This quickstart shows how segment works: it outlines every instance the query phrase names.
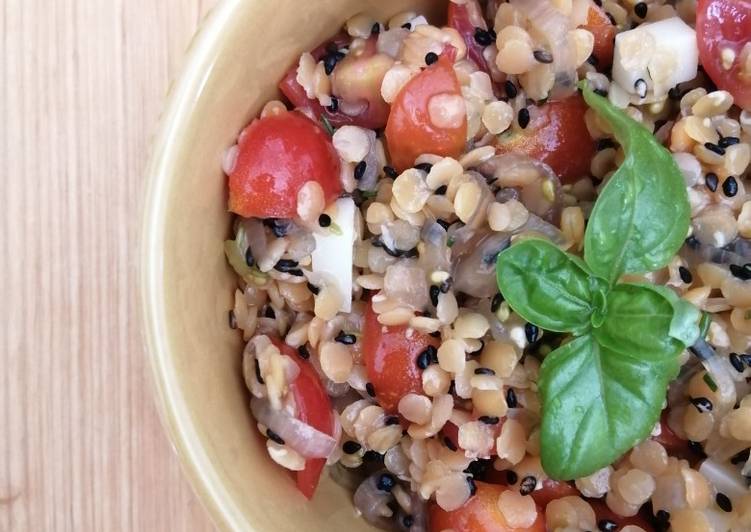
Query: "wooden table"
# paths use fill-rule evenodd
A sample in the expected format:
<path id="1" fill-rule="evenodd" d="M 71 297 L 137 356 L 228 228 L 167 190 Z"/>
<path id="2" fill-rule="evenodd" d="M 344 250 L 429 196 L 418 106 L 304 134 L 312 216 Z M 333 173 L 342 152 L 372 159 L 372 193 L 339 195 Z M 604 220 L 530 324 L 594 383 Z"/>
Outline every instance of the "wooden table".
<path id="1" fill-rule="evenodd" d="M 158 419 L 138 321 L 137 238 L 144 185 L 143 173 L 150 140 L 169 80 L 177 74 L 187 45 L 199 22 L 215 0 L 2 0 L 0 10 L 0 274 L 0 532 L 11 531 L 152 531 L 211 530 L 211 523 L 184 478 Z"/>

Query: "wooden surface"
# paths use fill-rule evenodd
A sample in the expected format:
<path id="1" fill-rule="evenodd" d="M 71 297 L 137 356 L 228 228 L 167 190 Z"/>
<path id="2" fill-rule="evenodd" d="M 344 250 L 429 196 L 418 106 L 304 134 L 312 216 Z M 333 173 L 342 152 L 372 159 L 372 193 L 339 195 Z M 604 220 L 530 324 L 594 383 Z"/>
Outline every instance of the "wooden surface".
<path id="1" fill-rule="evenodd" d="M 144 184 L 143 173 L 149 144 L 169 80 L 177 74 L 185 49 L 199 22 L 215 0 L 2 0 L 0 7 L 0 358 L 0 531 L 196 531 L 212 529 L 207 516 L 185 481 L 159 421 L 152 394 L 149 370 L 140 335 L 137 278 L 137 237 Z"/>

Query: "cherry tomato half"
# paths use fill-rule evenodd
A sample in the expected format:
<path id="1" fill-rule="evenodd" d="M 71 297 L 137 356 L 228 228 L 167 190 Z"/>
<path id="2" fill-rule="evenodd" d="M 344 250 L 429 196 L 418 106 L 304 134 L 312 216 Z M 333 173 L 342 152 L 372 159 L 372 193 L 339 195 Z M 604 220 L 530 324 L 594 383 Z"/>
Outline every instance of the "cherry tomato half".
<path id="1" fill-rule="evenodd" d="M 422 372 L 416 364 L 418 356 L 429 346 L 437 347 L 438 343 L 437 339 L 425 334 L 412 330 L 408 335 L 408 326 L 384 326 L 379 323 L 371 305 L 367 306 L 363 327 L 362 350 L 365 360 L 369 382 L 373 385 L 378 402 L 388 413 L 395 413 L 400 399 L 408 393 L 422 393 Z"/>
<path id="2" fill-rule="evenodd" d="M 419 155 L 429 153 L 437 155 L 457 157 L 462 153 L 466 142 L 467 130 L 466 110 L 458 79 L 453 67 L 453 47 L 449 47 L 450 52 L 444 52 L 437 61 L 412 78 L 401 90 L 392 105 L 385 133 L 392 164 L 397 170 L 402 171 L 412 166 Z"/>
<path id="3" fill-rule="evenodd" d="M 580 496 L 580 493 L 572 483 L 558 481 L 551 479 L 545 479 L 542 483 L 542 487 L 535 490 L 530 494 L 540 507 L 546 508 L 548 503 L 553 500 L 568 496 Z"/>
<path id="4" fill-rule="evenodd" d="M 244 217 L 275 218 L 292 218 L 296 216 L 297 194 L 305 183 L 312 180 L 321 184 L 327 204 L 337 198 L 343 189 L 339 177 L 340 162 L 329 137 L 321 127 L 299 112 L 293 111 L 261 118 L 252 122 L 241 134 L 239 144 L 239 153 L 236 166 L 229 179 L 229 210 Z"/>
<path id="5" fill-rule="evenodd" d="M 734 103 L 744 109 L 751 109 L 751 0 L 699 0 L 697 4 L 696 29 L 701 63 L 705 71 L 718 87 L 731 93 L 734 98 Z M 747 50 L 743 54 L 744 46 Z"/>
<path id="6" fill-rule="evenodd" d="M 577 93 L 563 100 L 548 102 L 532 110 L 532 118 L 528 126 L 523 130 L 513 130 L 500 136 L 496 144 L 497 152 L 501 154 L 515 152 L 524 154 L 548 164 L 564 183 L 571 183 L 590 173 L 590 162 L 595 152 L 594 143 L 587 129 L 584 119 L 584 114 L 588 108 L 580 94 Z"/>
<path id="7" fill-rule="evenodd" d="M 545 520 L 543 510 L 538 506 L 537 517 L 532 526 L 525 528 L 516 528 L 509 526 L 498 506 L 498 500 L 502 492 L 511 489 L 506 486 L 475 481 L 477 492 L 459 509 L 449 512 L 442 509 L 436 504 L 432 503 L 429 510 L 430 532 L 436 532 L 451 529 L 457 532 L 545 532 Z"/>
<path id="8" fill-rule="evenodd" d="M 582 25 L 581 27 L 591 32 L 594 37 L 593 55 L 597 60 L 597 65 L 600 70 L 605 69 L 612 64 L 614 49 L 614 41 L 617 30 L 603 9 L 593 4 L 589 9 L 586 24 Z"/>
<path id="9" fill-rule="evenodd" d="M 331 403 L 318 375 L 310 363 L 301 359 L 292 347 L 277 339 L 272 339 L 273 343 L 286 355 L 296 362 L 300 370 L 298 377 L 290 385 L 290 390 L 294 397 L 298 413 L 298 419 L 320 431 L 333 436 L 334 422 Z M 325 458 L 319 459 L 307 459 L 304 470 L 297 472 L 296 477 L 298 488 L 306 498 L 311 499 L 316 489 L 326 462 Z"/>

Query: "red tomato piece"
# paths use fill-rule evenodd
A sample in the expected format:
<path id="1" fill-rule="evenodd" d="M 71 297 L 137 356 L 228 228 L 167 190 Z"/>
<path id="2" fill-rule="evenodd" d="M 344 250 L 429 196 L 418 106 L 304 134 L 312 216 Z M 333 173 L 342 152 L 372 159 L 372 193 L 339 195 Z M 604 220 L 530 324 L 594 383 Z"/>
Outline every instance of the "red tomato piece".
<path id="1" fill-rule="evenodd" d="M 374 102 L 364 108 L 362 112 L 352 116 L 346 114 L 338 110 L 333 112 L 328 108 L 323 107 L 317 100 L 308 98 L 304 88 L 297 82 L 297 65 L 294 65 L 288 72 L 280 83 L 279 89 L 295 108 L 305 111 L 320 121 L 324 116 L 332 126 L 339 127 L 346 125 L 354 125 L 370 129 L 377 129 L 384 126 L 388 117 L 389 107 L 382 99 L 380 95 L 380 85 L 378 85 L 378 93 L 369 98 Z M 351 39 L 345 34 L 340 34 L 327 43 L 323 44 L 310 53 L 317 62 L 326 55 L 328 45 L 338 49 L 348 45 Z M 370 39 L 360 58 L 367 59 L 376 53 L 375 39 Z"/>
<path id="2" fill-rule="evenodd" d="M 369 381 L 373 385 L 379 405 L 390 413 L 395 413 L 400 399 L 408 393 L 422 393 L 422 372 L 416 364 L 417 356 L 429 346 L 437 347 L 438 343 L 437 339 L 414 330 L 408 335 L 406 326 L 384 326 L 379 323 L 371 305 L 367 306 L 363 327 L 362 348 Z"/>
<path id="3" fill-rule="evenodd" d="M 343 190 L 339 177 L 340 162 L 330 139 L 323 129 L 299 112 L 285 112 L 279 115 L 269 116 L 254 121 L 240 134 L 239 153 L 235 169 L 229 179 L 229 210 L 244 217 L 275 218 L 291 218 L 296 216 L 297 193 L 307 181 L 316 181 L 322 186 L 327 204 L 337 198 Z"/>
<path id="4" fill-rule="evenodd" d="M 537 518 L 530 528 L 516 528 L 509 526 L 498 506 L 499 495 L 510 488 L 500 485 L 475 481 L 477 491 L 464 506 L 451 512 L 447 512 L 434 503 L 430 504 L 429 513 L 430 532 L 436 532 L 451 529 L 457 532 L 545 532 L 545 520 L 543 510 L 538 506 Z"/>
<path id="5" fill-rule="evenodd" d="M 310 363 L 301 359 L 292 347 L 277 339 L 272 339 L 273 343 L 286 355 L 296 362 L 300 370 L 298 377 L 290 386 L 290 390 L 294 397 L 298 412 L 298 419 L 320 431 L 333 436 L 334 422 L 331 403 L 318 375 Z M 297 486 L 306 498 L 311 499 L 319 482 L 320 477 L 327 461 L 322 459 L 308 459 L 304 470 L 297 472 Z"/>
<path id="6" fill-rule="evenodd" d="M 452 52 L 444 52 L 436 62 L 411 79 L 401 90 L 392 105 L 385 133 L 392 164 L 397 170 L 402 171 L 412 166 L 419 155 L 428 153 L 445 156 L 458 157 L 464 149 L 467 133 L 467 123 L 465 106 L 456 74 L 453 68 Z M 428 110 L 432 107 L 434 111 L 433 116 L 442 114 L 444 123 L 434 123 Z"/>
<path id="7" fill-rule="evenodd" d="M 698 456 L 690 450 L 687 440 L 681 438 L 672 431 L 667 422 L 667 413 L 662 414 L 660 424 L 661 430 L 659 435 L 654 437 L 653 439 L 664 446 L 669 455 L 678 458 L 687 460 L 692 463 L 696 461 Z"/>
<path id="8" fill-rule="evenodd" d="M 484 17 L 478 0 L 468 0 L 463 4 L 449 2 L 448 7 L 448 25 L 457 31 L 462 37 L 467 47 L 467 55 L 477 66 L 481 70 L 490 74 L 490 69 L 483 55 L 484 46 L 480 45 L 475 38 L 475 33 L 478 28 L 487 31 L 488 27 Z"/>
<path id="9" fill-rule="evenodd" d="M 535 490 L 530 494 L 540 507 L 545 508 L 550 501 L 568 496 L 580 496 L 580 493 L 572 483 L 549 479 L 545 479 L 542 483 L 542 487 Z"/>
<path id="10" fill-rule="evenodd" d="M 588 107 L 579 93 L 577 93 L 561 101 L 551 101 L 537 107 L 529 124 L 524 130 L 509 132 L 500 136 L 496 145 L 497 153 L 522 153 L 548 164 L 564 183 L 571 183 L 590 173 L 590 163 L 595 151 L 594 143 L 587 129 L 584 119 L 584 114 Z"/>
<path id="11" fill-rule="evenodd" d="M 744 109 L 751 109 L 751 43 L 751 0 L 699 0 L 697 5 L 696 28 L 701 63 L 705 71 L 718 87 L 731 93 L 734 98 L 734 103 Z"/>
<path id="12" fill-rule="evenodd" d="M 620 530 L 629 525 L 638 526 L 647 531 L 655 529 L 652 524 L 640 514 L 630 517 L 624 517 L 617 514 L 608 508 L 606 504 L 601 500 L 591 499 L 587 499 L 595 512 L 597 522 L 604 520 L 609 520 L 615 523 L 617 526 L 616 530 Z"/>
<path id="13" fill-rule="evenodd" d="M 612 64 L 614 49 L 614 41 L 617 30 L 603 9 L 593 4 L 589 7 L 587 22 L 581 27 L 591 32 L 594 37 L 594 43 L 593 54 L 597 60 L 597 65 L 601 71 Z"/>

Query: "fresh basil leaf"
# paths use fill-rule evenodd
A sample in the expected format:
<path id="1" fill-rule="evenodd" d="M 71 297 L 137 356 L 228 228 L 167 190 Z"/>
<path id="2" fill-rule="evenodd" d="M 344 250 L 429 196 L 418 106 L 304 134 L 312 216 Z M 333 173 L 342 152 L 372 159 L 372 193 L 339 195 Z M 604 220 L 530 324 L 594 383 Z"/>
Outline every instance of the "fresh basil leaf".
<path id="1" fill-rule="evenodd" d="M 612 463 L 636 444 L 647 437 L 659 418 L 669 381 L 677 375 L 679 367 L 677 360 L 656 361 L 647 357 L 639 358 L 624 356 L 598 344 L 592 335 L 587 334 L 566 343 L 546 357 L 541 367 L 538 385 L 543 400 L 541 438 L 541 455 L 543 468 L 550 477 L 560 480 L 570 480 L 588 475 Z"/>
<path id="2" fill-rule="evenodd" d="M 496 267 L 498 284 L 502 294 L 513 310 L 527 321 L 547 330 L 561 332 L 573 331 L 577 333 L 585 331 L 590 326 L 590 316 L 593 312 L 594 293 L 605 289 L 605 285 L 591 274 L 581 260 L 565 253 L 550 242 L 539 239 L 527 239 L 515 244 L 499 254 Z M 604 302 L 604 296 L 597 299 Z"/>
<path id="3" fill-rule="evenodd" d="M 665 266 L 680 248 L 688 231 L 690 220 L 690 211 L 684 179 L 670 153 L 641 125 L 587 87 L 583 87 L 584 98 L 590 107 L 610 124 L 618 141 L 626 152 L 624 161 L 600 193 L 588 223 L 585 236 L 585 260 L 594 273 L 608 280 L 611 285 L 624 273 L 636 273 L 653 271 Z"/>
<path id="4" fill-rule="evenodd" d="M 650 285 L 632 284 L 618 284 L 608 293 L 607 314 L 601 327 L 594 330 L 593 334 L 601 345 L 621 355 L 641 358 L 648 354 L 654 359 L 663 360 L 673 359 L 684 349 L 695 341 L 699 333 L 698 325 L 699 311 L 686 302 L 681 300 L 669 289 Z"/>

